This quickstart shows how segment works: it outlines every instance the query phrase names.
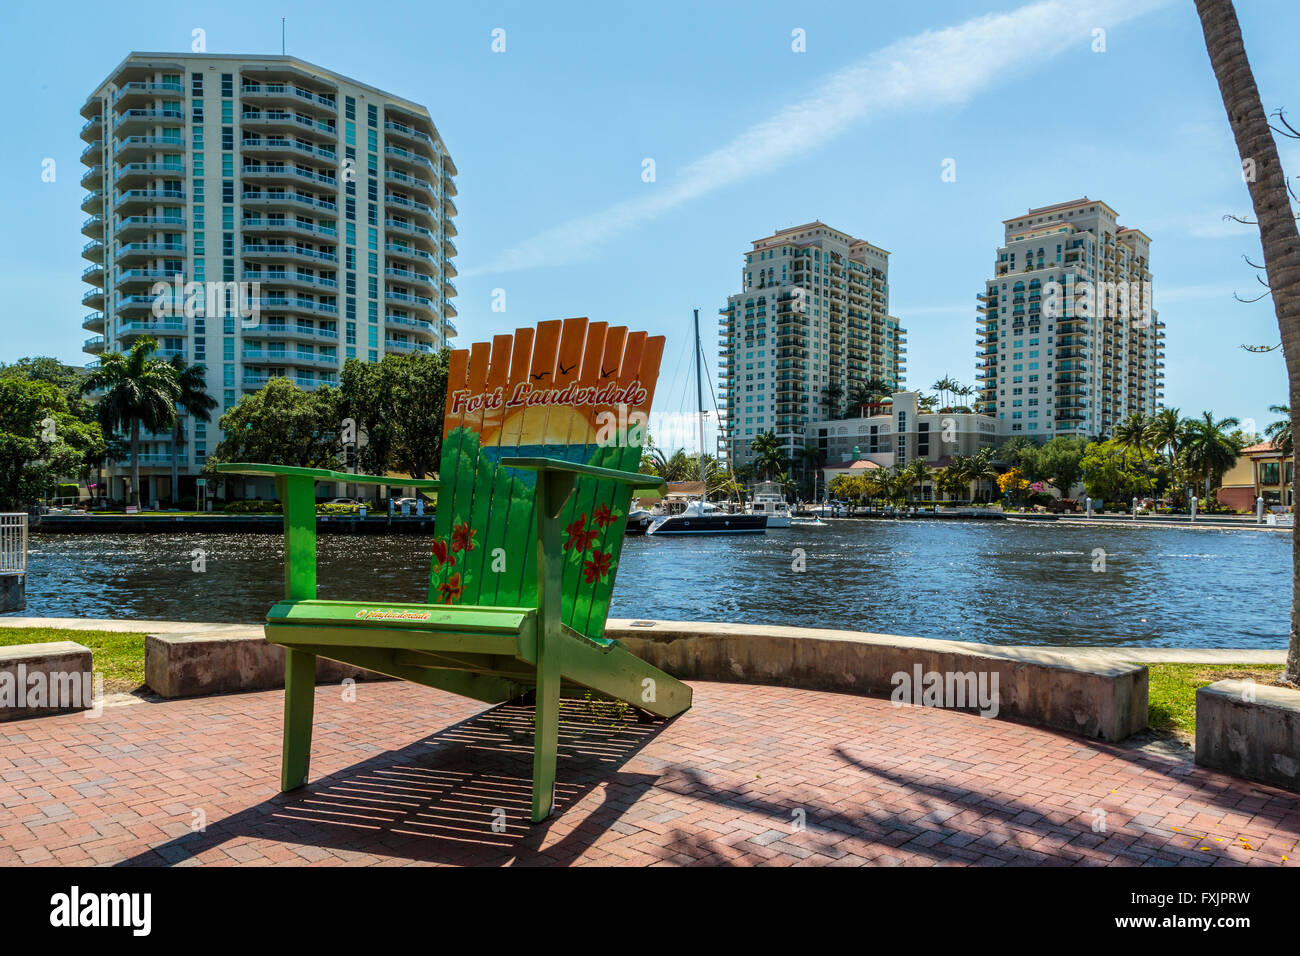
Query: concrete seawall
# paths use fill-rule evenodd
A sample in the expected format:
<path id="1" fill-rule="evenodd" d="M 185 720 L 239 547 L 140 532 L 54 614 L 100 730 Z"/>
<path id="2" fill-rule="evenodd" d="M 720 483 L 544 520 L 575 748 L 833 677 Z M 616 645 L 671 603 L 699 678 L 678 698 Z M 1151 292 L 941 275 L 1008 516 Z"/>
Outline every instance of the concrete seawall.
<path id="1" fill-rule="evenodd" d="M 643 626 L 634 621 L 611 621 L 606 633 L 643 659 L 680 679 L 779 685 L 875 696 L 890 696 L 906 674 L 909 681 L 917 671 L 942 675 L 974 673 L 997 677 L 998 715 L 1110 741 L 1120 740 L 1147 727 L 1147 668 L 1095 655 L 1071 654 L 1068 650 L 1010 647 L 849 631 L 767 626 L 659 621 Z"/>

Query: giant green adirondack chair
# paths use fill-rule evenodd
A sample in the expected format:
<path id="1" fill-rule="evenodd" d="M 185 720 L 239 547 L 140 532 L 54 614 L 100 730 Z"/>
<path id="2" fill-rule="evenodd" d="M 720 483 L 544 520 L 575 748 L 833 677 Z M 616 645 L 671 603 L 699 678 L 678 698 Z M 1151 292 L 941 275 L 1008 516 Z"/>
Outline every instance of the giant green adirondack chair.
<path id="1" fill-rule="evenodd" d="M 286 792 L 307 783 L 317 657 L 323 657 L 490 703 L 509 701 L 535 689 L 536 706 L 531 817 L 535 823 L 549 816 L 553 807 L 561 689 L 586 689 L 668 718 L 690 707 L 691 689 L 603 636 L 632 491 L 663 486 L 660 480 L 637 473 L 644 430 L 665 339 L 581 319 L 549 322 L 451 353 L 440 479 L 400 480 L 402 486 L 439 489 L 427 604 L 316 599 L 315 482 L 394 484 L 393 479 L 295 467 L 234 463 L 217 466 L 220 472 L 274 477 L 284 512 L 286 594 L 267 615 L 266 639 L 286 648 L 286 690 L 281 784 Z"/>

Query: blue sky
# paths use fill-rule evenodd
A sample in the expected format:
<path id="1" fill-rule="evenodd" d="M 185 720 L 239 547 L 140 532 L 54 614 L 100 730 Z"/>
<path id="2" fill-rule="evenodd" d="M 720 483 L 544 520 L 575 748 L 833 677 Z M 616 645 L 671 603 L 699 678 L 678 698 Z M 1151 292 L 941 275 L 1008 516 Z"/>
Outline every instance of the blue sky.
<path id="1" fill-rule="evenodd" d="M 1287 399 L 1281 354 L 1251 355 L 1238 346 L 1279 340 L 1269 300 L 1244 306 L 1231 297 L 1258 287 L 1243 255 L 1259 260 L 1255 229 L 1222 223 L 1224 213 L 1249 211 L 1249 200 L 1191 2 L 1098 0 L 1050 4 L 952 2 L 702 3 L 408 4 L 402 9 L 321 2 L 120 5 L 107 17 L 101 4 L 32 5 L 7 7 L 0 44 L 6 146 L 0 158 L 0 362 L 41 353 L 82 364 L 81 245 L 79 106 L 128 51 L 187 51 L 194 27 L 205 29 L 209 53 L 278 53 L 281 15 L 288 16 L 288 52 L 428 106 L 458 166 L 458 308 L 461 345 L 546 318 L 585 315 L 669 335 L 656 437 L 661 445 L 693 447 L 692 429 L 669 418 L 692 407 L 689 317 L 698 306 L 710 357 L 716 350 L 717 310 L 739 287 L 742 258 L 752 238 L 817 218 L 891 251 L 891 309 L 908 330 L 908 385 L 925 388 L 946 373 L 973 384 L 975 305 L 1002 237 L 1001 220 L 1037 206 L 1083 196 L 1102 199 L 1151 237 L 1155 304 L 1167 326 L 1166 402 L 1194 415 L 1204 409 L 1268 423 L 1268 406 Z M 1283 0 L 1247 0 L 1237 5 L 1265 107 L 1297 107 L 1294 47 L 1300 6 Z M 1300 176 L 1300 144 L 1281 140 L 1284 166 Z M 56 182 L 41 182 L 42 160 L 57 160 Z M 493 29 L 505 29 L 506 52 L 491 52 Z M 956 160 L 956 182 L 941 181 L 942 162 Z M 505 289 L 506 312 L 491 311 L 494 289 Z M 1105 29 L 1105 53 L 1092 51 L 1095 27 Z M 645 158 L 655 159 L 656 181 L 642 182 Z M 806 52 L 791 51 L 796 28 L 806 35 Z"/>

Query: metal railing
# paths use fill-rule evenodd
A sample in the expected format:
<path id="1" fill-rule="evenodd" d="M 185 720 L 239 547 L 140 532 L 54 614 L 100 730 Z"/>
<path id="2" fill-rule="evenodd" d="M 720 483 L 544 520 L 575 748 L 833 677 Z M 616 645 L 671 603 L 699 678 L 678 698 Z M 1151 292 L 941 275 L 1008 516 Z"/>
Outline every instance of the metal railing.
<path id="1" fill-rule="evenodd" d="M 26 573 L 28 541 L 28 515 L 23 513 L 0 513 L 0 573 L 21 573 Z"/>

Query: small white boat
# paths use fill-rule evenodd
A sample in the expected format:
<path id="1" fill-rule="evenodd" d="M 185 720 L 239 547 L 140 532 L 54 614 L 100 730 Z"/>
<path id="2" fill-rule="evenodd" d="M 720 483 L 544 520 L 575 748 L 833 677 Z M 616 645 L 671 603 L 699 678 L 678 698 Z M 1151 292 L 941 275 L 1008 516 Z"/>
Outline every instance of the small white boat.
<path id="1" fill-rule="evenodd" d="M 792 520 L 788 504 L 781 494 L 766 492 L 756 492 L 752 502 L 744 508 L 746 514 L 767 516 L 767 528 L 790 528 Z"/>
<path id="2" fill-rule="evenodd" d="M 791 526 L 798 527 L 828 527 L 828 523 L 824 521 L 819 517 L 814 516 L 810 518 L 802 517 L 791 517 Z"/>

